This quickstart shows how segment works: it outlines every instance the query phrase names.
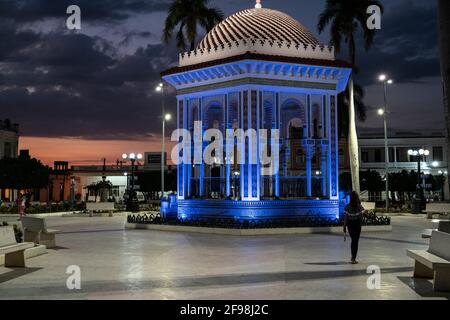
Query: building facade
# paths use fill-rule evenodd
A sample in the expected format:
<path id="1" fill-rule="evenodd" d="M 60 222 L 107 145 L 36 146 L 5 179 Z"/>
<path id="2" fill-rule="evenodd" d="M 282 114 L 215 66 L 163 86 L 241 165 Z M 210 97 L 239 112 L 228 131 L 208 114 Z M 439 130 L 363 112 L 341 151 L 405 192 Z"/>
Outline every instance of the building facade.
<path id="1" fill-rule="evenodd" d="M 282 12 L 258 7 L 254 9 L 244 10 L 229 17 L 210 31 L 194 51 L 181 54 L 178 66 L 162 73 L 163 79 L 177 90 L 178 128 L 184 130 L 178 167 L 177 214 L 179 218 L 214 218 L 223 217 L 239 219 L 293 218 L 308 216 L 334 218 L 339 215 L 338 165 L 337 95 L 345 89 L 351 72 L 351 67 L 346 63 L 335 59 L 333 47 L 322 46 L 311 33 L 297 21 Z M 277 169 L 268 173 L 267 164 L 262 161 L 264 142 L 271 154 L 276 156 Z M 208 162 L 208 140 L 221 143 L 224 147 L 212 155 L 214 162 Z M 217 129 L 221 134 L 212 138 L 207 136 L 210 129 Z M 269 138 L 263 136 L 264 129 L 271 133 Z M 245 137 L 238 136 L 241 129 Z"/>
<path id="2" fill-rule="evenodd" d="M 0 159 L 7 158 L 18 158 L 19 138 L 19 125 L 10 122 L 7 118 L 6 120 L 0 120 Z M 0 200 L 14 200 L 17 196 L 17 191 L 5 189 L 0 189 Z"/>
<path id="3" fill-rule="evenodd" d="M 418 132 L 389 132 L 388 139 L 389 153 L 388 172 L 391 173 L 404 171 L 413 171 L 417 172 L 418 168 L 417 158 L 408 154 L 408 150 L 424 149 L 429 150 L 430 154 L 421 163 L 422 185 L 428 197 L 441 199 L 450 200 L 448 184 L 448 176 L 447 167 L 448 163 L 447 154 L 448 147 L 443 131 L 438 131 L 425 130 Z M 374 170 L 380 173 L 383 178 L 385 177 L 385 156 L 384 135 L 380 132 L 375 132 L 361 131 L 359 135 L 359 144 L 360 170 Z M 432 190 L 427 178 L 428 175 L 439 176 L 443 176 L 446 180 L 442 186 L 442 190 L 437 192 Z M 380 200 L 385 199 L 385 192 L 380 192 Z"/>
<path id="4" fill-rule="evenodd" d="M 421 165 L 421 170 L 426 174 L 438 175 L 441 172 L 447 171 L 447 145 L 445 137 L 442 132 L 425 131 L 417 132 L 402 132 L 391 132 L 388 137 L 389 155 L 389 163 L 388 167 L 390 172 L 396 172 L 404 170 L 410 171 L 413 170 L 417 171 L 417 162 L 412 156 L 408 155 L 408 150 L 413 149 L 426 149 L 430 151 L 430 154 Z M 385 155 L 384 136 L 380 133 L 361 132 L 359 135 L 359 153 L 361 164 L 361 170 L 375 170 L 383 174 L 385 173 Z"/>

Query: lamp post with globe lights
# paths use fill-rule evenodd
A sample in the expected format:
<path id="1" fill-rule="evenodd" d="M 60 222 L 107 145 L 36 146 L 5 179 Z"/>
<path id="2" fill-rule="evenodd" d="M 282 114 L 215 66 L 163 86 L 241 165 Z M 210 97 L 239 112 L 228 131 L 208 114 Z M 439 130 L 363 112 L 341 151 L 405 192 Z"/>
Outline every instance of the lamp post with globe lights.
<path id="1" fill-rule="evenodd" d="M 430 155 L 430 151 L 426 149 L 408 149 L 408 155 L 417 159 L 417 182 L 416 193 L 414 201 L 413 212 L 416 213 L 421 213 L 425 209 L 426 203 L 421 178 L 421 161 L 424 161 L 426 156 Z"/>
<path id="2" fill-rule="evenodd" d="M 129 154 L 124 153 L 121 157 L 125 160 L 129 160 L 131 163 L 131 187 L 129 191 L 129 197 L 126 205 L 127 207 L 127 211 L 136 212 L 140 211 L 139 210 L 139 206 L 137 198 L 135 192 L 135 163 L 137 160 L 141 160 L 143 158 L 142 154 L 131 153 Z M 128 180 L 128 175 L 127 178 Z"/>
<path id="3" fill-rule="evenodd" d="M 446 170 L 444 171 L 440 170 L 438 171 L 439 177 L 439 179 L 441 187 L 441 201 L 445 201 L 444 188 L 444 184 L 448 175 L 448 171 Z"/>
<path id="4" fill-rule="evenodd" d="M 383 117 L 384 122 L 384 126 L 385 158 L 385 181 L 386 203 L 386 212 L 388 212 L 389 206 L 389 150 L 388 146 L 387 127 L 387 116 L 388 112 L 387 93 L 387 85 L 393 83 L 393 80 L 389 79 L 384 73 L 379 76 L 379 81 L 383 83 L 384 95 L 384 106 L 385 107 L 378 109 L 378 115 Z"/>

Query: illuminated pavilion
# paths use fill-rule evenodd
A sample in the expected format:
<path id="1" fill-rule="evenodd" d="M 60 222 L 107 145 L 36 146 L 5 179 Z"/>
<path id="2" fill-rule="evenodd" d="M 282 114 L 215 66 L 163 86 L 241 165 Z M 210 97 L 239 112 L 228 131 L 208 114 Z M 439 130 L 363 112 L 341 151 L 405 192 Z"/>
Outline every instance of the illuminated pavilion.
<path id="1" fill-rule="evenodd" d="M 163 79 L 177 90 L 178 128 L 188 129 L 194 137 L 194 122 L 202 121 L 202 133 L 210 128 L 219 128 L 226 138 L 225 129 L 279 129 L 279 171 L 273 175 L 261 175 L 261 164 L 203 163 L 178 165 L 178 177 L 177 204 L 171 204 L 180 219 L 229 218 L 244 220 L 259 219 L 313 217 L 334 218 L 339 217 L 337 95 L 345 89 L 352 69 L 346 62 L 335 60 L 334 48 L 320 44 L 313 34 L 293 18 L 282 12 L 265 8 L 257 1 L 255 8 L 236 13 L 221 22 L 206 35 L 195 50 L 180 54 L 179 65 L 162 73 Z M 258 146 L 251 136 L 245 143 L 245 151 Z"/>

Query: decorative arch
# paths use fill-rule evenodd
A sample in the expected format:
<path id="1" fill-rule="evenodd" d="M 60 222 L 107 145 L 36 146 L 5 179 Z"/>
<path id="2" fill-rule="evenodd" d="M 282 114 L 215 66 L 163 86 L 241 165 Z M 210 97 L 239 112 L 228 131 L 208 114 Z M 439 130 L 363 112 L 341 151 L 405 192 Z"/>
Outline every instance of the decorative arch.
<path id="1" fill-rule="evenodd" d="M 303 103 L 297 99 L 291 98 L 284 101 L 281 107 L 281 119 L 283 124 L 281 133 L 283 138 L 289 139 L 291 135 L 290 128 L 296 128 L 302 135 L 298 138 L 303 138 L 306 134 L 306 128 L 307 124 L 306 117 L 306 109 Z"/>

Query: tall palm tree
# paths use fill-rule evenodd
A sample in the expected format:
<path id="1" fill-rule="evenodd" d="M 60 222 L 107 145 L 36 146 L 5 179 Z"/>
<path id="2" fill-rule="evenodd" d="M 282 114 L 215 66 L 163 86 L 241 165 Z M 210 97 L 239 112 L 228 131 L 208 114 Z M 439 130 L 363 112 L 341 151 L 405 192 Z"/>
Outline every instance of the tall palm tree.
<path id="1" fill-rule="evenodd" d="M 373 43 L 375 32 L 367 28 L 367 8 L 372 5 L 378 5 L 383 12 L 382 6 L 378 0 L 327 0 L 325 9 L 319 17 L 318 28 L 319 33 L 322 33 L 328 25 L 330 25 L 331 39 L 330 44 L 335 47 L 336 52 L 341 52 L 342 42 L 348 45 L 348 60 L 353 67 L 353 73 L 357 73 L 358 69 L 356 66 L 356 36 L 359 29 L 363 31 L 364 45 L 365 50 L 368 51 Z M 353 76 L 351 75 L 348 86 L 348 108 L 349 122 L 348 135 L 350 164 L 352 179 L 352 187 L 354 191 L 360 193 L 359 174 L 359 164 L 358 143 L 356 131 L 356 117 Z"/>
<path id="2" fill-rule="evenodd" d="M 449 41 L 450 33 L 450 1 L 446 0 L 438 0 L 439 22 L 439 38 L 441 61 L 441 71 L 443 86 L 444 109 L 446 125 L 446 131 L 448 150 L 448 159 L 450 159 L 450 59 L 450 45 Z M 448 172 L 450 172 L 450 161 L 448 161 Z"/>
<path id="3" fill-rule="evenodd" d="M 191 51 L 195 49 L 195 42 L 198 35 L 198 25 L 208 32 L 218 23 L 223 20 L 224 16 L 220 9 L 208 7 L 209 0 L 174 0 L 168 10 L 168 15 L 166 19 L 163 34 L 163 41 L 168 43 L 173 36 L 174 31 L 177 30 L 176 37 L 176 43 L 178 48 L 183 51 L 186 49 L 186 42 L 190 43 L 190 49 Z"/>

